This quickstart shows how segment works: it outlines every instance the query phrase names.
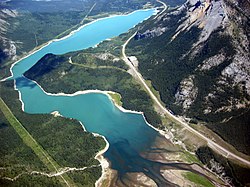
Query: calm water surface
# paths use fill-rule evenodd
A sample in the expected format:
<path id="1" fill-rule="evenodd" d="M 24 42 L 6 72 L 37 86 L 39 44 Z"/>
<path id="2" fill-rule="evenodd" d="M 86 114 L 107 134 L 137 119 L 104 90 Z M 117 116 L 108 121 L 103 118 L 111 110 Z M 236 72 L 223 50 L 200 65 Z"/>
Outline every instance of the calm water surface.
<path id="1" fill-rule="evenodd" d="M 125 144 L 127 149 L 130 152 L 141 152 L 153 142 L 157 132 L 147 125 L 142 115 L 134 113 L 125 113 L 119 110 L 106 95 L 99 93 L 92 93 L 68 97 L 70 96 L 54 96 L 48 95 L 35 83 L 23 77 L 24 72 L 30 68 L 47 53 L 62 54 L 83 49 L 94 46 L 106 39 L 114 37 L 126 32 L 131 28 L 146 19 L 153 15 L 154 11 L 153 9 L 149 10 L 140 10 L 124 16 L 119 16 L 111 17 L 99 20 L 86 26 L 71 36 L 65 39 L 51 43 L 45 47 L 17 63 L 12 69 L 13 77 L 16 81 L 16 88 L 21 92 L 21 98 L 24 104 L 24 108 L 25 112 L 35 114 L 46 113 L 50 113 L 54 111 L 59 111 L 61 115 L 81 121 L 84 125 L 87 131 L 100 134 L 106 137 L 111 147 L 120 143 Z M 114 155 L 105 153 L 113 161 L 112 165 L 117 168 L 120 163 L 115 162 Z"/>
<path id="2" fill-rule="evenodd" d="M 104 154 L 111 162 L 111 167 L 117 170 L 120 181 L 124 180 L 124 176 L 129 172 L 142 172 L 156 182 L 158 186 L 174 186 L 176 185 L 164 179 L 159 171 L 162 166 L 173 168 L 177 163 L 167 165 L 162 163 L 150 161 L 141 157 L 140 153 L 150 148 L 156 137 L 160 137 L 157 131 L 149 127 L 141 114 L 131 113 L 125 113 L 119 110 L 106 95 L 98 93 L 91 93 L 73 96 L 62 96 L 48 95 L 35 83 L 22 75 L 35 64 L 40 59 L 47 53 L 59 54 L 63 54 L 92 47 L 105 40 L 126 32 L 131 28 L 154 14 L 155 10 L 140 10 L 127 15 L 105 18 L 89 24 L 71 36 L 59 41 L 53 42 L 40 50 L 18 62 L 12 69 L 13 75 L 17 88 L 21 94 L 21 98 L 24 104 L 24 108 L 25 112 L 33 114 L 50 113 L 57 110 L 62 115 L 69 118 L 73 118 L 81 121 L 87 131 L 97 133 L 106 137 L 110 145 L 109 150 Z M 191 170 L 188 166 L 184 166 L 184 170 Z M 181 170 L 182 164 L 175 167 Z"/>

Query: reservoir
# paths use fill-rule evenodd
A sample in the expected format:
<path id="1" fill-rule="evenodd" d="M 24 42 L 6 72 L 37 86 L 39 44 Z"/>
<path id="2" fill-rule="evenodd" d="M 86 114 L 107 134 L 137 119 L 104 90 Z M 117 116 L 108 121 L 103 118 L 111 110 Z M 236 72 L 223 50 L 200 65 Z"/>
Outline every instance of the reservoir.
<path id="1" fill-rule="evenodd" d="M 100 19 L 84 26 L 63 39 L 51 42 L 39 50 L 17 62 L 11 69 L 12 73 L 12 77 L 15 81 L 15 88 L 19 91 L 23 105 L 24 111 L 31 114 L 45 114 L 58 111 L 62 116 L 79 120 L 87 131 L 103 135 L 109 143 L 109 148 L 104 155 L 110 162 L 112 168 L 118 171 L 119 180 L 128 173 L 139 172 L 143 173 L 150 178 L 159 186 L 177 186 L 161 176 L 160 168 L 163 166 L 166 168 L 174 168 L 192 171 L 199 173 L 194 170 L 188 165 L 184 163 L 165 163 L 155 162 L 144 158 L 139 154 L 150 149 L 152 144 L 160 135 L 157 131 L 150 127 L 145 120 L 142 114 L 131 112 L 123 112 L 116 107 L 107 95 L 99 93 L 74 94 L 69 96 L 61 94 L 51 94 L 45 93 L 41 87 L 33 81 L 24 77 L 23 74 L 33 66 L 40 59 L 46 54 L 51 53 L 59 55 L 92 47 L 105 40 L 119 35 L 126 32 L 144 20 L 149 18 L 155 13 L 155 9 L 150 9 L 146 10 L 139 10 L 126 15 L 121 15 Z"/>
<path id="2" fill-rule="evenodd" d="M 111 162 L 112 167 L 121 171 L 121 173 L 125 166 L 118 157 L 122 156 L 124 163 L 129 162 L 129 156 L 138 154 L 149 146 L 154 140 L 158 133 L 152 128 L 148 126 L 142 114 L 127 112 L 123 112 L 116 107 L 106 94 L 98 93 L 90 93 L 71 96 L 51 95 L 46 93 L 34 82 L 24 77 L 23 74 L 35 64 L 40 59 L 47 53 L 59 54 L 63 54 L 92 47 L 105 40 L 126 32 L 131 28 L 150 17 L 156 12 L 153 8 L 148 10 L 139 10 L 127 15 L 122 15 L 105 18 L 88 24 L 64 39 L 52 42 L 29 56 L 21 60 L 12 67 L 13 78 L 15 79 L 15 84 L 16 88 L 20 93 L 24 111 L 33 114 L 41 114 L 50 113 L 54 111 L 58 111 L 62 115 L 69 118 L 73 118 L 79 120 L 87 131 L 99 134 L 105 136 L 110 146 L 109 150 L 104 154 Z M 120 150 L 124 153 L 117 157 L 116 150 Z"/>
<path id="3" fill-rule="evenodd" d="M 82 94 L 71 97 L 67 96 L 62 96 L 48 95 L 35 83 L 23 77 L 23 73 L 29 69 L 40 59 L 47 53 L 59 54 L 63 54 L 92 47 L 105 40 L 126 32 L 131 28 L 154 14 L 155 10 L 152 9 L 148 10 L 144 10 L 136 11 L 130 14 L 110 17 L 98 20 L 83 27 L 69 36 L 61 40 L 52 42 L 43 48 L 17 63 L 12 69 L 14 79 L 16 80 L 16 87 L 21 94 L 21 98 L 24 104 L 24 112 L 35 114 L 46 113 L 50 113 L 57 110 L 62 115 L 69 118 L 73 118 L 81 121 L 87 131 L 97 133 L 106 137 L 110 144 L 114 143 L 122 139 L 128 141 L 133 148 L 138 149 L 142 149 L 148 142 L 152 142 L 156 132 L 147 125 L 142 115 L 134 113 L 125 113 L 119 110 L 105 94 L 97 93 Z M 140 133 L 142 137 L 139 137 Z"/>

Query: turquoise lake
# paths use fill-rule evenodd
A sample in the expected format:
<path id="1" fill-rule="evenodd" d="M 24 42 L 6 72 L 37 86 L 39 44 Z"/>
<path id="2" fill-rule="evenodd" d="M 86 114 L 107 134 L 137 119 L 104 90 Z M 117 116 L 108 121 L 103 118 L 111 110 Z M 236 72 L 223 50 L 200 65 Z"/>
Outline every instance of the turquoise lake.
<path id="1" fill-rule="evenodd" d="M 25 58 L 20 61 L 13 66 L 12 70 L 15 81 L 16 88 L 20 92 L 22 100 L 24 104 L 24 111 L 33 114 L 50 113 L 57 110 L 62 115 L 69 118 L 73 118 L 79 120 L 84 126 L 87 131 L 96 133 L 105 136 L 110 145 L 109 150 L 104 154 L 111 162 L 111 167 L 121 171 L 121 173 L 126 172 L 125 168 L 129 165 L 136 165 L 130 160 L 131 154 L 133 158 L 140 153 L 151 145 L 158 133 L 153 129 L 147 125 L 145 120 L 141 114 L 133 113 L 125 113 L 119 110 L 112 102 L 107 95 L 99 93 L 91 93 L 73 96 L 56 96 L 48 95 L 34 82 L 24 77 L 23 74 L 35 64 L 40 59 L 47 53 L 59 54 L 63 54 L 92 47 L 105 40 L 126 32 L 131 28 L 150 17 L 156 12 L 153 8 L 148 10 L 139 10 L 127 15 L 121 15 L 98 20 L 85 26 L 71 36 L 59 41 L 55 41 L 44 47 L 40 50 Z"/>
<path id="2" fill-rule="evenodd" d="M 163 163 L 146 159 L 140 155 L 149 151 L 154 154 L 159 154 L 159 150 L 167 153 L 172 151 L 165 146 L 164 149 L 152 147 L 152 145 L 159 137 L 163 139 L 162 141 L 168 141 L 156 131 L 148 125 L 144 118 L 141 114 L 129 112 L 128 113 L 120 111 L 112 102 L 107 95 L 100 93 L 90 93 L 71 96 L 55 95 L 47 94 L 34 82 L 24 77 L 23 74 L 33 66 L 45 55 L 49 53 L 58 54 L 63 54 L 92 47 L 105 40 L 126 32 L 130 29 L 144 20 L 150 17 L 156 12 L 153 8 L 149 10 L 139 10 L 127 15 L 121 15 L 98 20 L 85 26 L 70 36 L 61 40 L 52 42 L 38 51 L 27 57 L 21 60 L 12 67 L 13 79 L 14 79 L 16 88 L 20 93 L 24 111 L 31 114 L 44 114 L 58 111 L 62 115 L 69 118 L 73 118 L 79 120 L 84 126 L 87 131 L 99 134 L 105 136 L 110 146 L 104 155 L 111 163 L 110 168 L 117 170 L 117 179 L 123 184 L 123 180 L 130 180 L 127 174 L 135 172 L 139 173 L 143 173 L 150 178 L 159 186 L 178 186 L 173 183 L 165 179 L 161 172 L 161 168 L 168 169 L 188 170 L 196 173 L 202 175 L 199 171 L 192 168 L 189 164 L 174 162 Z"/>

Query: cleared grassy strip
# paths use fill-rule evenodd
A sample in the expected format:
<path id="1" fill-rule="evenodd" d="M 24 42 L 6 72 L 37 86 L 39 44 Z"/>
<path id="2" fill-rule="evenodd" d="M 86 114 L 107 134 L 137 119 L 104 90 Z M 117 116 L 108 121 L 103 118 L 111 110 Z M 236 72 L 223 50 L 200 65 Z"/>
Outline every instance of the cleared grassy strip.
<path id="1" fill-rule="evenodd" d="M 188 171 L 185 175 L 184 173 L 184 177 L 189 180 L 201 187 L 203 186 L 206 187 L 214 187 L 214 185 L 207 179 L 203 177 L 193 173 L 189 172 Z"/>
<path id="2" fill-rule="evenodd" d="M 115 69 L 120 71 L 127 72 L 127 71 L 121 68 L 120 68 L 113 66 L 105 66 L 91 65 L 81 64 L 73 62 L 72 61 L 70 58 L 69 62 L 70 64 L 86 68 L 95 69 L 99 69 L 97 68 L 102 69 Z"/>
<path id="3" fill-rule="evenodd" d="M 58 163 L 51 157 L 50 156 L 38 143 L 22 125 L 16 118 L 2 99 L 1 97 L 0 100 L 0 108 L 6 118 L 17 133 L 22 139 L 25 144 L 31 148 L 38 157 L 46 166 L 51 172 L 59 172 L 58 170 L 60 167 Z M 75 186 L 73 181 L 65 174 L 61 175 L 59 175 L 58 179 L 63 186 Z"/>
<path id="4" fill-rule="evenodd" d="M 150 89 L 157 98 L 162 105 L 164 106 L 165 105 L 161 100 L 160 94 L 159 91 L 155 90 L 155 89 L 152 84 L 151 80 L 145 80 L 146 83 Z"/>
<path id="5" fill-rule="evenodd" d="M 58 39 L 62 38 L 62 37 L 66 36 L 71 33 L 71 32 L 75 30 L 85 23 L 85 19 L 86 20 L 88 16 L 92 11 L 96 5 L 96 3 L 94 3 L 94 4 L 90 9 L 89 11 L 79 24 L 77 24 L 71 28 L 70 28 L 62 33 L 56 36 L 55 38 Z"/>

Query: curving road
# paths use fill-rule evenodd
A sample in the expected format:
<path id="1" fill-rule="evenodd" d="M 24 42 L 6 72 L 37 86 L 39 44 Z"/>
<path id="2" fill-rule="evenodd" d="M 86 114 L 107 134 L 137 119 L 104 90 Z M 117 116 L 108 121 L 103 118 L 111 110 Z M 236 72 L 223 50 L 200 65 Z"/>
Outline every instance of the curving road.
<path id="1" fill-rule="evenodd" d="M 168 6 L 163 2 L 159 0 L 155 0 L 158 2 L 162 4 L 164 8 L 163 9 L 160 13 L 158 13 L 156 17 L 153 19 L 155 19 L 161 15 L 161 14 L 167 10 Z"/>
<path id="2" fill-rule="evenodd" d="M 129 66 L 131 70 L 133 75 L 138 79 L 147 91 L 151 97 L 155 102 L 159 108 L 163 113 L 168 115 L 178 122 L 185 128 L 192 133 L 198 136 L 202 139 L 206 141 L 208 146 L 212 149 L 219 153 L 227 158 L 231 158 L 239 161 L 250 167 L 250 161 L 247 160 L 231 152 L 225 148 L 219 145 L 207 137 L 191 127 L 185 122 L 183 121 L 179 118 L 174 115 L 161 104 L 160 102 L 150 89 L 142 76 L 128 59 L 125 52 L 126 47 L 130 40 L 135 36 L 137 32 L 135 32 L 122 46 L 122 53 L 123 59 L 128 66 Z"/>

